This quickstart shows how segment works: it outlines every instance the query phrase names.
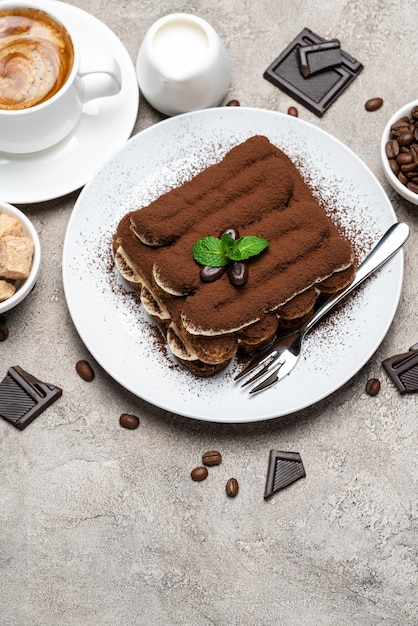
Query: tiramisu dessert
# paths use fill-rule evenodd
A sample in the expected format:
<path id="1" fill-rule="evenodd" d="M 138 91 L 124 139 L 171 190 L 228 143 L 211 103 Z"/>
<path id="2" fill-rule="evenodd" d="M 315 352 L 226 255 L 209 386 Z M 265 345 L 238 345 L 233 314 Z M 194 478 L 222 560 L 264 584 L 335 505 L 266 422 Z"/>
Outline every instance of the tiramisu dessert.
<path id="1" fill-rule="evenodd" d="M 122 218 L 112 241 L 116 265 L 124 278 L 139 292 L 142 304 L 163 330 L 170 350 L 188 370 L 199 376 L 210 376 L 226 367 L 238 350 L 250 353 L 270 342 L 275 335 L 300 325 L 311 312 L 322 293 L 327 295 L 341 290 L 351 282 L 355 268 L 352 246 L 332 222 L 290 158 L 264 136 L 256 135 L 231 149 L 220 162 L 208 167 L 188 181 L 162 195 L 147 206 L 130 212 Z"/>

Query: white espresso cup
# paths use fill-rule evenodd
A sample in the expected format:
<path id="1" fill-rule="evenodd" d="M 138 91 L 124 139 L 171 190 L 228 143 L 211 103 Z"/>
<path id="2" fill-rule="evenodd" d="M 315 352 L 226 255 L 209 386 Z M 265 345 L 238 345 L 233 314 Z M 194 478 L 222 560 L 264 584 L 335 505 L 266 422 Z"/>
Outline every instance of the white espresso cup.
<path id="1" fill-rule="evenodd" d="M 84 104 L 93 99 L 115 95 L 121 88 L 121 69 L 115 58 L 107 54 L 94 58 L 90 55 L 82 59 L 74 30 L 55 10 L 46 9 L 34 0 L 1 0 L 0 5 L 0 151 L 17 154 L 25 154 L 46 149 L 61 141 L 73 131 L 82 113 Z"/>
<path id="2" fill-rule="evenodd" d="M 230 73 L 229 62 L 226 50 L 218 34 L 210 24 L 197 16 L 185 13 L 174 13 L 161 18 L 154 23 L 147 32 L 139 49 L 136 66 L 139 87 L 146 100 L 156 109 L 169 116 L 219 105 L 226 94 L 230 83 Z"/>

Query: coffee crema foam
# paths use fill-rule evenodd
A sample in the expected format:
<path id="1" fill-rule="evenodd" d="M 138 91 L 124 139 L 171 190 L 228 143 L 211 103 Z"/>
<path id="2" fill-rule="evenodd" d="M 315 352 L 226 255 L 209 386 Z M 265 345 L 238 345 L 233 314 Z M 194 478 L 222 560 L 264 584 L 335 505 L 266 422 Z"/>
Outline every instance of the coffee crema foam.
<path id="1" fill-rule="evenodd" d="M 45 12 L 36 9 L 21 7 L 0 10 L 0 110 L 18 110 L 33 107 L 51 98 L 65 83 L 72 70 L 74 58 L 74 51 L 71 38 L 66 29 Z"/>

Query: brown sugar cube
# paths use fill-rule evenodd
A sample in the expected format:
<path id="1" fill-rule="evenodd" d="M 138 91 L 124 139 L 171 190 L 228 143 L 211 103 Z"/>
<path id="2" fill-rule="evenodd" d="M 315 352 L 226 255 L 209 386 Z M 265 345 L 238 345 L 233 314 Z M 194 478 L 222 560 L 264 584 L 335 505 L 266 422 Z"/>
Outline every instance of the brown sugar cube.
<path id="1" fill-rule="evenodd" d="M 17 218 L 10 216 L 6 214 L 0 213 L 0 239 L 6 235 L 21 236 L 22 234 L 22 228 L 21 224 Z"/>
<path id="2" fill-rule="evenodd" d="M 0 280 L 0 302 L 2 302 L 13 296 L 16 291 L 16 289 L 15 285 L 5 280 Z"/>
<path id="3" fill-rule="evenodd" d="M 17 237 L 12 235 L 8 235 L 0 238 L 0 278 L 15 280 L 25 280 L 29 275 L 32 261 L 34 245 L 31 239 L 27 237 Z"/>

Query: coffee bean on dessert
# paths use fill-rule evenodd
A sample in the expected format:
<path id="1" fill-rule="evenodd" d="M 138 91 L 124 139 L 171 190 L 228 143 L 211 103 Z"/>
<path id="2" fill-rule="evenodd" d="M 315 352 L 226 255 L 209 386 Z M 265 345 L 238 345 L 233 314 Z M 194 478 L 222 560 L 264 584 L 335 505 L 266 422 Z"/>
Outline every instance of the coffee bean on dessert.
<path id="1" fill-rule="evenodd" d="M 222 456 L 221 455 L 218 451 L 206 451 L 202 456 L 202 461 L 204 465 L 211 466 L 215 466 L 220 464 L 222 460 Z"/>
<path id="2" fill-rule="evenodd" d="M 372 112 L 378 110 L 383 104 L 383 99 L 379 97 L 375 97 L 366 101 L 365 105 L 365 109 L 370 112 Z"/>
<path id="3" fill-rule="evenodd" d="M 213 282 L 217 280 L 224 274 L 226 270 L 226 266 L 219 267 L 203 266 L 200 271 L 200 279 L 204 282 Z"/>
<path id="4" fill-rule="evenodd" d="M 239 485 L 237 479 L 233 478 L 230 478 L 227 482 L 225 487 L 227 495 L 230 497 L 235 497 L 238 495 L 239 489 Z"/>
<path id="5" fill-rule="evenodd" d="M 231 99 L 231 100 L 227 102 L 226 106 L 240 106 L 240 102 L 236 99 Z"/>
<path id="6" fill-rule="evenodd" d="M 202 481 L 206 479 L 208 475 L 208 471 L 206 467 L 202 466 L 201 466 L 194 468 L 191 472 L 191 477 L 194 481 L 198 482 Z"/>
<path id="7" fill-rule="evenodd" d="M 4 341 L 8 338 L 9 334 L 9 330 L 7 326 L 4 322 L 0 322 L 0 341 Z"/>
<path id="8" fill-rule="evenodd" d="M 366 393 L 371 396 L 375 396 L 379 393 L 381 385 L 379 379 L 375 378 L 372 378 L 367 381 L 366 386 Z"/>
<path id="9" fill-rule="evenodd" d="M 290 106 L 288 109 L 287 113 L 292 116 L 298 117 L 298 109 L 294 106 Z"/>
<path id="10" fill-rule="evenodd" d="M 126 413 L 122 413 L 119 418 L 119 422 L 121 426 L 127 429 L 135 429 L 139 427 L 140 422 L 139 418 L 135 415 Z"/>
<path id="11" fill-rule="evenodd" d="M 76 363 L 76 370 L 79 376 L 84 380 L 88 382 L 91 382 L 94 378 L 94 371 L 88 361 L 84 360 L 81 360 Z"/>
<path id="12" fill-rule="evenodd" d="M 248 277 L 248 268 L 247 264 L 241 261 L 233 261 L 228 264 L 227 269 L 229 279 L 232 285 L 237 286 L 242 286 L 247 281 Z"/>

